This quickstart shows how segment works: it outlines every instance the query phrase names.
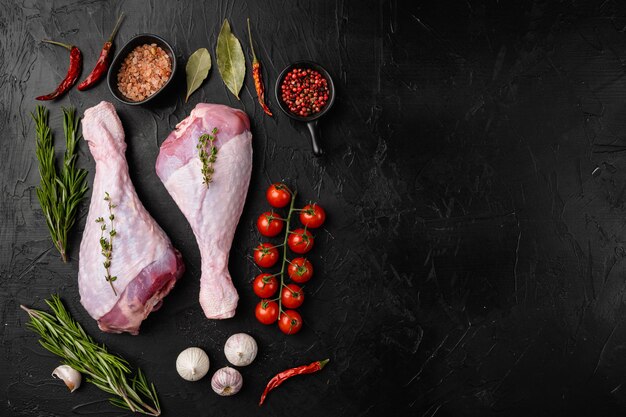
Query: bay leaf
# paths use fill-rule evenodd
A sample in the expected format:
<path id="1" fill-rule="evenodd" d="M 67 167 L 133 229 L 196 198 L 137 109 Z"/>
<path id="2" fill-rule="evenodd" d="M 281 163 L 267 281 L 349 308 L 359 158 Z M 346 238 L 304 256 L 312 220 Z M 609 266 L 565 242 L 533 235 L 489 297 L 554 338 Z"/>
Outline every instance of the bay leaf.
<path id="1" fill-rule="evenodd" d="M 187 102 L 191 94 L 197 90 L 208 75 L 211 65 L 211 57 L 208 50 L 205 48 L 200 48 L 193 53 L 189 58 L 187 62 L 186 69 L 187 91 L 185 102 Z"/>
<path id="2" fill-rule="evenodd" d="M 241 45 L 239 41 L 231 31 L 230 23 L 225 19 L 218 37 L 216 49 L 217 63 L 220 74 L 225 84 L 238 100 L 239 98 L 239 93 L 242 87 L 245 76 L 246 67 L 244 54 Z"/>

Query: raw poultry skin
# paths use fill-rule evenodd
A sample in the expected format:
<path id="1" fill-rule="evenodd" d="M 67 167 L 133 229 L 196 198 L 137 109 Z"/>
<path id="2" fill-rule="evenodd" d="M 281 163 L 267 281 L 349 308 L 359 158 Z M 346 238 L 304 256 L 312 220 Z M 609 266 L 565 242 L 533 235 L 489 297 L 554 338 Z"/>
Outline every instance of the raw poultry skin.
<path id="1" fill-rule="evenodd" d="M 200 302 L 207 319 L 224 319 L 234 316 L 238 300 L 238 295 L 228 270 L 229 253 L 237 225 L 242 212 L 249 184 L 252 165 L 252 136 L 249 129 L 249 120 L 245 112 L 222 105 L 199 103 L 189 116 L 178 124 L 176 128 L 162 144 L 156 164 L 157 173 L 166 188 L 189 222 L 196 238 L 201 255 Z M 219 129 L 214 143 L 218 150 L 212 181 L 208 186 L 203 183 L 202 164 L 198 156 L 198 140 L 201 135 L 211 132 L 215 128 Z"/>
<path id="2" fill-rule="evenodd" d="M 167 295 L 184 272 L 184 266 L 181 255 L 172 245 L 168 237 L 142 205 L 130 180 L 128 166 L 125 156 L 126 145 L 122 125 L 112 104 L 107 102 L 103 102 L 85 111 L 82 123 L 83 134 L 96 163 L 96 169 L 90 206 L 80 248 L 79 271 L 78 277 L 81 302 L 92 317 L 97 320 L 101 331 L 116 333 L 126 332 L 136 335 L 143 320 L 153 311 L 159 308 L 163 298 Z M 110 273 L 118 278 L 113 282 L 117 296 L 106 279 L 105 259 L 101 252 L 101 224 L 96 222 L 97 218 L 104 217 L 106 226 L 110 225 L 108 203 L 104 201 L 105 192 L 109 193 L 113 207 L 114 227 L 117 233 L 114 237 Z"/>

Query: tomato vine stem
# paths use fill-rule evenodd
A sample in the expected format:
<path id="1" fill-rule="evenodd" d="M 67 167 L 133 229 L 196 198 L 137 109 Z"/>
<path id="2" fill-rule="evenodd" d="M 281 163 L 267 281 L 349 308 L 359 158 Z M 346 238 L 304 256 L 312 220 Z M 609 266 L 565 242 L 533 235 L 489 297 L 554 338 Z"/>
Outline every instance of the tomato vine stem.
<path id="1" fill-rule="evenodd" d="M 285 221 L 285 235 L 283 243 L 283 256 L 282 260 L 281 269 L 279 273 L 281 282 L 280 288 L 278 293 L 279 295 L 278 299 L 279 309 L 279 319 L 282 312 L 284 312 L 282 308 L 282 298 L 280 295 L 282 291 L 282 288 L 286 286 L 284 283 L 284 273 L 286 264 L 290 262 L 287 258 L 288 238 L 290 234 L 290 225 L 291 217 L 294 211 L 298 210 L 294 208 L 297 191 L 293 191 L 291 195 L 292 196 L 287 217 Z"/>

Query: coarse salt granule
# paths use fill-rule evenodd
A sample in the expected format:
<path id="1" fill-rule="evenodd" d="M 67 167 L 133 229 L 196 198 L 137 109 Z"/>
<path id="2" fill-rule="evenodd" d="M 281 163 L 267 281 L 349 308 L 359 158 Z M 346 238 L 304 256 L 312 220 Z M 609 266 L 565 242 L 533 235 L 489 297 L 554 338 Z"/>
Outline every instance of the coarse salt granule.
<path id="1" fill-rule="evenodd" d="M 117 76 L 118 86 L 119 91 L 127 98 L 132 101 L 142 101 L 154 94 L 167 82 L 171 74 L 172 68 L 172 63 L 167 53 L 160 47 L 153 43 L 139 46 L 129 53 L 123 62 Z"/>

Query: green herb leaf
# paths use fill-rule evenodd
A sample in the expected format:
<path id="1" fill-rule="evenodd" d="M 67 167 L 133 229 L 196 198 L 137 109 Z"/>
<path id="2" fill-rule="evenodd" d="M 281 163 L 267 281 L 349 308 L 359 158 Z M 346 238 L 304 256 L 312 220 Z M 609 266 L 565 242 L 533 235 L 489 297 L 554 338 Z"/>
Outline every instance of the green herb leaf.
<path id="1" fill-rule="evenodd" d="M 160 416 L 161 410 L 154 385 L 149 383 L 139 368 L 134 376 L 127 361 L 121 357 L 110 353 L 104 345 L 95 342 L 71 316 L 57 295 L 53 295 L 51 299 L 45 301 L 51 309 L 51 313 L 19 306 L 31 316 L 27 326 L 40 336 L 40 344 L 47 350 L 61 358 L 63 363 L 71 367 L 86 376 L 86 380 L 105 392 L 112 395 L 110 401 L 113 405 L 151 416 Z M 118 277 L 110 277 L 113 282 Z"/>
<path id="2" fill-rule="evenodd" d="M 40 177 L 40 184 L 35 190 L 54 245 L 60 253 L 63 262 L 68 262 L 67 249 L 68 234 L 76 219 L 78 210 L 78 203 L 82 200 L 87 189 L 86 178 L 87 172 L 83 169 L 76 167 L 78 151 L 77 147 L 81 136 L 79 132 L 79 121 L 74 108 L 63 108 L 63 119 L 66 149 L 60 171 L 55 166 L 55 153 L 53 143 L 53 136 L 48 121 L 49 111 L 43 106 L 37 106 L 36 111 L 32 116 L 36 125 L 36 152 Z"/>
<path id="3" fill-rule="evenodd" d="M 187 91 L 185 102 L 187 102 L 191 94 L 197 90 L 208 75 L 211 67 L 211 57 L 208 50 L 205 48 L 200 48 L 193 53 L 189 58 L 186 67 Z"/>
<path id="4" fill-rule="evenodd" d="M 201 172 L 203 176 L 203 183 L 208 186 L 213 180 L 213 175 L 214 171 L 213 164 L 216 162 L 218 149 L 215 147 L 214 142 L 217 137 L 218 128 L 213 128 L 212 134 L 204 134 L 199 137 L 197 147 L 199 150 L 198 156 L 202 164 Z M 207 152 L 207 146 L 211 147 Z"/>
<path id="5" fill-rule="evenodd" d="M 104 238 L 104 232 L 106 228 L 103 217 L 99 217 L 96 222 L 102 223 L 101 228 L 101 235 L 99 241 L 102 249 L 101 253 L 105 260 L 103 264 L 106 271 L 105 279 L 109 282 L 114 293 L 117 297 L 117 293 L 113 284 L 117 277 L 112 277 L 110 271 L 112 257 L 113 243 L 114 238 L 117 234 L 114 224 L 115 216 L 112 210 L 117 206 L 112 203 L 109 192 L 105 192 L 104 202 L 105 200 L 108 206 L 110 225 L 111 229 L 109 232 L 110 239 Z"/>
<path id="6" fill-rule="evenodd" d="M 239 99 L 239 92 L 243 84 L 246 70 L 245 59 L 241 45 L 238 39 L 232 34 L 229 22 L 225 19 L 217 40 L 216 52 L 218 68 L 224 82 L 230 91 Z"/>

